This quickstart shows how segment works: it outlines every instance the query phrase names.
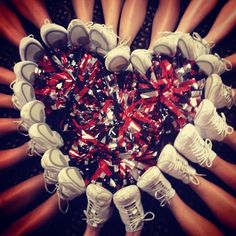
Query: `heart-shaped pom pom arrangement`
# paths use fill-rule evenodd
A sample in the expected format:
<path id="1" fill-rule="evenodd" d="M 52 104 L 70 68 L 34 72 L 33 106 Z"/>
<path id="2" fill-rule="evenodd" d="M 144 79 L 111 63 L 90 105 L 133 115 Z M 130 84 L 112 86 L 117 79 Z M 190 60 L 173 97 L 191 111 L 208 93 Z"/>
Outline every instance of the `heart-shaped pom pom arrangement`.
<path id="1" fill-rule="evenodd" d="M 127 185 L 134 184 L 138 178 L 144 171 L 147 165 L 155 165 L 162 148 L 165 144 L 173 142 L 180 128 L 192 121 L 195 113 L 195 108 L 201 101 L 206 76 L 200 72 L 195 62 L 185 59 L 178 50 L 174 57 L 157 56 L 153 58 L 152 65 L 144 76 L 136 72 L 110 73 L 105 69 L 103 59 L 87 52 L 80 48 L 72 48 L 68 46 L 62 50 L 52 50 L 47 52 L 39 62 L 34 85 L 36 98 L 44 103 L 46 107 L 47 121 L 51 128 L 59 132 L 63 138 L 66 145 L 63 149 L 64 153 L 69 155 L 71 159 L 69 164 L 78 168 L 86 183 L 97 182 L 113 192 Z"/>

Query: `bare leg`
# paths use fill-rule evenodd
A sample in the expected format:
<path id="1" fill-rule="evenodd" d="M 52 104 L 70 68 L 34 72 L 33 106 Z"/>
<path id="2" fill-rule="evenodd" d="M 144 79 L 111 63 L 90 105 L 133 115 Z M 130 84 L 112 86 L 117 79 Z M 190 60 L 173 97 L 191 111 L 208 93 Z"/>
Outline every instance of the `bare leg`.
<path id="1" fill-rule="evenodd" d="M 22 0 L 11 0 L 13 4 L 17 7 L 18 10 L 21 14 L 23 16 L 30 21 L 31 21 L 31 14 L 25 7 L 23 3 L 22 5 Z"/>
<path id="2" fill-rule="evenodd" d="M 57 215 L 59 211 L 58 206 L 57 194 L 55 194 L 51 196 L 51 197 L 36 208 L 18 220 L 5 231 L 3 235 L 6 236 L 10 236 L 15 235 L 13 236 L 27 235 L 37 229 L 38 229 L 47 223 Z"/>
<path id="3" fill-rule="evenodd" d="M 236 2 L 235 0 L 231 0 L 227 2 L 226 3 L 220 12 L 210 30 L 204 39 L 209 42 L 214 41 L 212 42 L 217 43 L 220 41 L 232 30 L 233 30 L 236 24 L 236 10 L 235 12 L 236 6 Z"/>
<path id="4" fill-rule="evenodd" d="M 0 83 L 7 85 L 8 85 L 16 79 L 16 76 L 14 72 L 6 68 L 0 66 Z"/>
<path id="5" fill-rule="evenodd" d="M 5 169 L 13 166 L 21 162 L 27 158 L 27 156 L 26 152 L 28 147 L 28 143 L 25 143 L 19 147 L 11 149 L 3 150 L 0 151 L 0 170 L 4 170 Z"/>
<path id="6" fill-rule="evenodd" d="M 230 163 L 225 161 L 221 158 L 218 155 L 214 160 L 212 166 L 209 168 L 207 168 L 217 176 L 229 186 L 233 189 L 236 190 L 236 165 Z"/>
<path id="7" fill-rule="evenodd" d="M 111 26 L 113 27 L 113 31 L 117 34 L 118 23 L 121 11 L 122 6 L 123 4 L 123 0 L 102 0 L 102 5 L 105 22 L 105 23 L 107 26 Z"/>
<path id="8" fill-rule="evenodd" d="M 231 62 L 233 70 L 234 69 L 236 68 L 236 53 L 235 53 L 231 55 L 226 57 L 225 59 Z"/>
<path id="9" fill-rule="evenodd" d="M 138 231 L 134 232 L 126 232 L 125 236 L 140 236 L 141 235 L 141 231 Z"/>
<path id="10" fill-rule="evenodd" d="M 51 21 L 50 17 L 47 11 L 46 7 L 44 3 L 44 0 L 13 0 L 13 1 L 17 8 L 23 16 L 33 23 L 36 27 L 40 28 L 44 23 L 47 18 L 50 22 Z"/>
<path id="11" fill-rule="evenodd" d="M 0 215 L 3 217 L 9 216 L 18 212 L 25 208 L 26 206 L 30 204 L 45 191 L 44 186 L 44 179 L 43 174 L 39 174 L 7 190 L 0 194 L 0 210 L 1 214 Z"/>
<path id="12" fill-rule="evenodd" d="M 193 210 L 182 201 L 176 193 L 174 197 L 170 199 L 169 208 L 182 228 L 188 236 L 189 235 L 203 236 L 208 235 L 223 235 L 219 229 L 209 221 L 203 217 Z"/>
<path id="13" fill-rule="evenodd" d="M 87 224 L 86 229 L 84 235 L 85 236 L 99 236 L 100 232 L 100 228 L 93 227 Z"/>
<path id="14" fill-rule="evenodd" d="M 77 18 L 82 20 L 84 22 L 88 22 L 93 20 L 93 11 L 95 0 L 72 0 L 73 7 Z"/>
<path id="15" fill-rule="evenodd" d="M 151 41 L 149 47 L 151 50 L 153 47 L 153 43 L 161 36 L 159 32 L 168 31 L 173 31 L 176 26 L 176 25 L 179 15 L 180 0 L 173 0 L 175 1 L 169 0 L 160 0 L 159 3 L 157 11 L 156 11 L 152 25 L 152 30 Z"/>
<path id="16" fill-rule="evenodd" d="M 0 107 L 3 108 L 14 108 L 14 106 L 11 99 L 12 99 L 12 96 L 11 95 L 7 95 L 2 93 L 0 93 Z"/>
<path id="17" fill-rule="evenodd" d="M 191 187 L 200 197 L 207 205 L 218 219 L 226 226 L 234 230 L 235 232 L 236 228 L 235 220 L 236 218 L 236 199 L 226 192 L 214 184 L 201 177 L 197 177 L 201 183 L 198 185 L 191 183 L 190 184 Z"/>
<path id="18" fill-rule="evenodd" d="M 99 236 L 100 234 L 100 228 L 93 227 L 87 224 L 86 229 L 84 235 L 85 236 Z M 141 231 L 136 231 L 138 232 L 126 232 L 126 234 L 124 235 L 129 236 L 139 236 L 141 235 Z"/>
<path id="19" fill-rule="evenodd" d="M 0 33 L 5 37 L 12 43 L 16 46 L 18 47 L 21 39 L 27 36 L 27 34 L 24 29 L 20 21 L 16 15 L 3 3 L 0 3 L 0 23 L 1 21 L 0 28 Z"/>
<path id="20" fill-rule="evenodd" d="M 0 136 L 13 132 L 16 132 L 18 128 L 17 120 L 18 122 L 19 120 L 15 118 L 0 118 Z"/>
<path id="21" fill-rule="evenodd" d="M 126 0 L 123 7 L 121 15 L 120 23 L 119 36 L 123 39 L 129 40 L 128 45 L 130 46 L 135 38 L 143 23 L 146 15 L 147 4 L 147 0 L 135 0 L 137 1 L 130 0 Z M 138 18 L 137 16 L 138 13 Z"/>
<path id="22" fill-rule="evenodd" d="M 223 142 L 230 146 L 232 149 L 236 150 L 236 132 L 235 130 L 232 134 L 228 135 L 224 138 Z"/>
<path id="23" fill-rule="evenodd" d="M 207 16 L 209 12 L 211 12 L 216 5 L 217 4 L 217 0 L 212 0 L 205 2 L 207 1 L 201 0 L 191 0 L 181 19 L 181 20 L 176 30 L 177 31 L 188 33 L 189 33 L 194 30 L 195 26 L 196 28 L 200 22 Z"/>

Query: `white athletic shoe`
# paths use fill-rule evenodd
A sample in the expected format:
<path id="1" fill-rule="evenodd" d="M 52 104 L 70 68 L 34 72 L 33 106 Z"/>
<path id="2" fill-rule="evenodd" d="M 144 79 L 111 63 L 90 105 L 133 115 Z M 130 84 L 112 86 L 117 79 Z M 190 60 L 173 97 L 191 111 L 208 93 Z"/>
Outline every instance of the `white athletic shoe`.
<path id="1" fill-rule="evenodd" d="M 152 63 L 152 54 L 150 50 L 142 49 L 139 49 L 135 50 L 131 53 L 130 60 L 134 68 L 139 72 L 144 75 L 145 75 L 147 70 L 151 67 Z"/>
<path id="2" fill-rule="evenodd" d="M 59 48 L 63 48 L 67 46 L 68 42 L 67 30 L 62 26 L 54 23 L 47 22 L 41 27 L 40 32 L 40 34 L 43 41 L 49 48 L 54 48 L 52 49 Z"/>
<path id="3" fill-rule="evenodd" d="M 220 75 L 226 71 L 230 71 L 232 69 L 232 65 L 231 62 L 225 59 L 221 58 L 220 57 L 218 54 L 205 54 L 207 55 L 202 55 L 197 58 L 196 61 L 197 64 L 202 71 L 207 75 L 216 74 Z"/>
<path id="4" fill-rule="evenodd" d="M 207 78 L 205 88 L 205 98 L 210 100 L 215 106 L 216 108 L 220 108 L 227 107 L 230 109 L 235 103 L 234 98 L 234 91 L 231 87 L 224 85 L 222 81 L 220 76 L 216 74 L 213 74 Z"/>
<path id="5" fill-rule="evenodd" d="M 86 45 L 90 44 L 89 31 L 93 23 L 91 22 L 84 23 L 82 20 L 78 19 L 73 19 L 69 24 L 67 29 L 68 31 L 68 39 L 71 45 L 75 47 L 78 47 Z"/>
<path id="6" fill-rule="evenodd" d="M 22 108 L 20 114 L 21 118 L 21 122 L 19 124 L 19 128 L 25 131 L 29 131 L 28 130 L 33 124 L 38 123 L 45 123 L 46 118 L 45 111 L 45 106 L 42 102 L 38 100 L 34 100 L 25 104 Z"/>
<path id="7" fill-rule="evenodd" d="M 131 185 L 118 190 L 113 196 L 113 201 L 119 211 L 119 213 L 123 223 L 125 224 L 126 232 L 135 232 L 141 230 L 143 227 L 143 222 L 145 221 L 149 221 L 154 219 L 154 215 L 152 212 L 148 212 L 144 215 L 143 205 L 142 207 L 140 192 L 137 186 L 135 185 Z M 145 218 L 149 213 L 152 216 L 149 218 Z"/>
<path id="8" fill-rule="evenodd" d="M 69 207 L 69 203 L 68 201 L 72 200 L 77 197 L 78 197 L 84 193 L 86 189 L 84 181 L 79 171 L 76 167 L 64 167 L 59 173 L 57 178 L 58 182 L 57 192 L 58 196 L 58 201 L 59 209 L 64 213 L 68 212 Z M 62 207 L 62 201 L 66 202 L 66 206 L 64 210 Z"/>
<path id="9" fill-rule="evenodd" d="M 197 163 L 204 167 L 211 167 L 214 160 L 216 156 L 216 154 L 212 149 L 212 144 L 211 142 L 208 138 L 204 141 L 197 131 L 197 129 L 191 124 L 187 124 L 180 132 L 176 138 L 175 142 L 174 143 L 174 147 L 189 160 L 195 163 Z"/>
<path id="10" fill-rule="evenodd" d="M 185 34 L 186 33 L 178 32 L 163 32 L 162 31 L 161 36 L 154 44 L 153 49 L 155 54 L 158 55 L 163 54 L 169 56 L 173 56 L 176 54 L 177 46 L 178 41 L 181 36 Z"/>
<path id="11" fill-rule="evenodd" d="M 90 40 L 92 43 L 97 49 L 97 53 L 98 53 L 103 56 L 105 55 L 111 50 L 117 46 L 117 41 L 118 37 L 114 32 L 112 27 L 101 24 L 93 24 L 90 29 L 89 34 Z"/>
<path id="12" fill-rule="evenodd" d="M 31 126 L 28 132 L 31 139 L 29 143 L 28 155 L 31 156 L 35 154 L 40 155 L 42 154 L 49 149 L 62 147 L 64 144 L 63 140 L 59 133 L 55 131 L 52 131 L 49 126 L 45 123 L 36 123 Z"/>
<path id="13" fill-rule="evenodd" d="M 41 160 L 41 165 L 44 170 L 44 174 L 45 186 L 46 190 L 50 193 L 53 193 L 56 189 L 50 190 L 50 187 L 47 185 L 55 185 L 57 182 L 58 173 L 64 168 L 69 166 L 69 160 L 70 160 L 68 156 L 63 154 L 59 149 L 48 149 L 44 154 Z"/>
<path id="14" fill-rule="evenodd" d="M 125 43 L 126 44 L 121 43 L 120 45 L 108 52 L 105 56 L 105 65 L 106 69 L 110 71 L 115 72 L 125 71 L 128 67 L 130 64 L 130 47 Z"/>
<path id="15" fill-rule="evenodd" d="M 35 72 L 36 68 L 38 68 L 37 64 L 31 61 L 21 61 L 17 63 L 14 66 L 13 70 L 16 75 L 16 81 L 21 80 L 26 81 L 32 84 L 34 84 L 35 76 Z"/>
<path id="16" fill-rule="evenodd" d="M 27 103 L 36 99 L 35 96 L 34 92 L 34 88 L 32 86 L 29 82 L 25 81 L 21 80 L 23 81 L 17 81 L 13 84 L 12 89 L 14 93 L 13 93 L 12 97 L 12 101 L 15 107 L 19 110 L 21 110 L 23 106 Z"/>
<path id="17" fill-rule="evenodd" d="M 158 161 L 157 165 L 163 172 L 168 174 L 180 180 L 184 183 L 187 184 L 191 182 L 195 184 L 199 184 L 199 182 L 197 178 L 196 177 L 197 173 L 195 169 L 188 164 L 187 160 L 182 157 L 175 149 L 172 145 L 168 144 L 163 148 L 163 149 L 158 159 Z"/>
<path id="18" fill-rule="evenodd" d="M 88 202 L 86 211 L 84 211 L 87 220 L 87 224 L 88 224 L 93 227 L 97 227 L 101 228 L 106 221 L 111 217 L 112 213 L 111 203 L 112 199 L 113 196 L 111 192 L 100 186 L 95 184 L 89 184 L 86 189 L 86 193 Z"/>
<path id="19" fill-rule="evenodd" d="M 150 195 L 154 197 L 160 202 L 160 206 L 162 207 L 166 205 L 169 201 L 175 195 L 175 191 L 172 187 L 170 183 L 164 176 L 161 172 L 158 167 L 154 166 L 152 167 L 151 167 L 147 170 L 145 172 L 138 180 L 137 185 L 140 189 L 146 192 Z"/>
<path id="20" fill-rule="evenodd" d="M 229 126 L 226 122 L 226 119 L 223 113 L 221 113 L 221 116 L 218 114 L 215 107 L 211 101 L 207 99 L 204 99 L 199 106 L 196 114 L 194 120 L 195 125 L 200 134 L 203 138 L 208 138 L 212 140 L 222 141 L 228 134 L 232 134 L 234 130 L 233 127 Z"/>
<path id="21" fill-rule="evenodd" d="M 33 38 L 33 34 L 28 36 L 21 39 L 19 47 L 19 51 L 20 57 L 22 61 L 32 61 L 37 63 L 44 55 L 45 53 L 45 51 L 43 47 L 39 41 Z"/>
<path id="22" fill-rule="evenodd" d="M 209 43 L 203 39 L 202 39 L 198 33 L 194 32 L 192 35 L 192 37 L 188 34 L 184 34 L 179 38 L 178 42 L 178 46 L 181 52 L 184 57 L 190 60 L 196 60 L 199 56 L 207 54 L 210 54 L 211 48 L 213 47 L 213 43 Z"/>

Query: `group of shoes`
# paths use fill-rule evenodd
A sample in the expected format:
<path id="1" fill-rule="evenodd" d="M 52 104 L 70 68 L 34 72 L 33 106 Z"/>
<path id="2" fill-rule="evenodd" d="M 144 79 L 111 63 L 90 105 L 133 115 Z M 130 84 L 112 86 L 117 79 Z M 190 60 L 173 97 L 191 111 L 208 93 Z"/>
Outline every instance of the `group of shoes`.
<path id="1" fill-rule="evenodd" d="M 83 47 L 91 51 L 104 56 L 106 68 L 110 71 L 116 72 L 126 70 L 133 70 L 133 68 L 143 74 L 145 74 L 152 64 L 152 54 L 159 55 L 163 54 L 169 56 L 175 56 L 178 47 L 184 57 L 190 60 L 194 60 L 202 71 L 208 76 L 205 93 L 205 98 L 211 100 L 217 108 L 221 108 L 225 106 L 229 108 L 235 103 L 233 91 L 230 87 L 223 84 L 219 75 L 220 75 L 226 70 L 230 70 L 232 66 L 229 62 L 221 58 L 216 54 L 211 54 L 211 49 L 213 44 L 208 42 L 203 39 L 196 33 L 191 34 L 179 32 L 162 32 L 151 50 L 141 49 L 134 50 L 130 55 L 130 48 L 126 39 L 121 39 L 118 44 L 119 37 L 113 31 L 112 27 L 100 24 L 89 22 L 85 23 L 79 19 L 73 19 L 69 24 L 67 29 L 62 26 L 46 21 L 40 30 L 41 38 L 46 46 L 53 49 L 58 48 L 62 49 L 68 45 L 75 47 Z M 17 86 L 13 86 L 14 93 L 17 88 L 23 86 L 28 88 L 33 100 L 34 96 L 30 84 L 34 82 L 34 71 L 37 70 L 37 63 L 45 53 L 45 50 L 41 43 L 30 35 L 21 40 L 19 49 L 22 62 L 16 64 L 13 71 L 17 74 L 17 78 L 23 78 L 24 84 Z M 14 99 L 15 106 L 19 108 L 22 104 L 17 104 Z"/>
<path id="2" fill-rule="evenodd" d="M 84 212 L 88 224 L 94 227 L 101 227 L 112 216 L 112 201 L 119 211 L 120 216 L 126 228 L 126 232 L 134 232 L 142 229 L 144 221 L 148 221 L 154 219 L 154 214 L 151 212 L 144 213 L 139 189 L 148 193 L 159 201 L 161 206 L 165 206 L 175 194 L 175 192 L 170 183 L 161 172 L 162 171 L 182 181 L 186 184 L 192 183 L 198 185 L 199 181 L 197 177 L 199 175 L 194 168 L 189 165 L 187 159 L 204 167 L 211 167 L 217 154 L 212 149 L 211 140 L 223 141 L 227 134 L 233 133 L 233 128 L 226 124 L 225 117 L 218 115 L 215 107 L 210 100 L 205 99 L 199 106 L 195 118 L 194 125 L 188 124 L 179 132 L 173 145 L 167 144 L 161 152 L 156 165 L 148 169 L 141 175 L 137 181 L 137 185 L 129 185 L 119 190 L 113 194 L 99 184 L 91 183 L 85 189 L 85 184 L 78 169 L 74 167 L 69 167 L 69 160 L 68 156 L 64 155 L 57 149 L 52 149 L 45 152 L 41 160 L 42 167 L 44 168 L 44 173 L 46 188 L 49 192 L 50 185 L 56 186 L 60 208 L 62 212 L 67 212 L 68 208 L 68 202 L 86 192 L 88 201 L 87 208 Z"/>
<path id="3" fill-rule="evenodd" d="M 41 164 L 44 169 L 45 184 L 46 188 L 49 192 L 57 191 L 59 202 L 59 208 L 65 213 L 68 209 L 68 202 L 86 192 L 88 200 L 88 204 L 85 213 L 88 224 L 93 226 L 100 227 L 110 218 L 112 211 L 112 200 L 118 209 L 122 220 L 126 227 L 126 231 L 130 232 L 140 230 L 143 226 L 143 221 L 154 219 L 154 214 L 149 212 L 145 214 L 141 202 L 139 189 L 145 191 L 160 201 L 162 207 L 175 195 L 175 191 L 160 170 L 171 175 L 185 183 L 191 183 L 198 184 L 197 173 L 195 169 L 188 164 L 187 160 L 183 158 L 182 154 L 191 161 L 198 163 L 202 166 L 210 167 L 212 164 L 216 155 L 211 149 L 211 140 L 216 140 L 220 141 L 224 139 L 226 135 L 233 132 L 233 128 L 227 125 L 225 118 L 218 115 L 215 106 L 219 107 L 226 104 L 229 108 L 232 104 L 232 93 L 231 89 L 223 84 L 220 77 L 215 76 L 211 78 L 207 84 L 205 93 L 207 98 L 213 97 L 213 104 L 210 100 L 204 99 L 198 108 L 194 121 L 195 126 L 188 124 L 181 130 L 176 139 L 173 146 L 169 144 L 165 146 L 160 155 L 157 165 L 150 168 L 139 178 L 136 185 L 132 185 L 122 188 L 113 194 L 108 190 L 97 184 L 91 183 L 86 187 L 80 172 L 77 168 L 69 166 L 69 157 L 63 154 L 59 149 L 63 144 L 63 140 L 58 132 L 52 130 L 46 123 L 45 108 L 44 104 L 36 99 L 32 85 L 34 81 L 37 68 L 37 63 L 44 53 L 44 49 L 40 42 L 31 37 L 22 39 L 20 47 L 20 54 L 22 61 L 16 64 L 14 70 L 18 79 L 11 85 L 14 92 L 12 99 L 17 109 L 19 109 L 21 114 L 20 130 L 27 131 L 31 139 L 28 151 L 28 155 L 42 155 Z M 41 29 L 41 36 L 45 44 L 51 48 L 62 48 L 69 43 L 74 46 L 79 46 L 83 45 L 91 48 L 91 41 L 95 46 L 96 51 L 101 54 L 105 54 L 103 50 L 106 43 L 100 43 L 110 28 L 102 25 L 94 24 L 85 24 L 79 20 L 73 20 L 70 24 L 67 30 L 61 26 L 49 23 L 44 25 Z M 182 37 L 178 39 L 178 46 L 181 48 L 183 55 L 188 55 L 188 50 L 183 47 L 190 44 L 186 40 L 196 40 L 191 37 L 186 35 L 186 39 Z M 106 60 L 112 51 L 109 44 L 107 44 L 106 55 Z M 133 54 L 130 60 L 138 61 L 138 57 Z M 155 49 L 161 51 L 161 46 L 156 45 Z M 163 44 L 162 48 L 164 53 L 167 44 Z M 149 213 L 152 217 L 147 217 Z M 202 138 L 206 138 L 205 142 Z M 51 189 L 54 184 L 56 186 Z"/>
<path id="4" fill-rule="evenodd" d="M 140 49 L 134 50 L 131 54 L 129 44 L 129 39 L 122 39 L 115 34 L 111 26 L 89 22 L 85 23 L 79 19 L 73 19 L 69 24 L 67 29 L 62 26 L 52 23 L 46 21 L 40 30 L 41 37 L 44 43 L 50 48 L 64 48 L 69 44 L 75 47 L 79 47 L 82 46 L 105 57 L 105 65 L 108 71 L 116 72 L 135 69 L 144 75 L 152 63 L 152 55 L 154 54 L 158 55 L 162 54 L 170 56 L 174 56 L 178 47 L 185 58 L 196 61 L 198 65 L 207 75 L 216 74 L 221 74 L 226 70 L 231 70 L 231 64 L 217 55 L 210 54 L 213 44 L 207 42 L 196 33 L 191 34 L 179 32 L 161 32 L 160 36 L 151 49 Z M 21 40 L 20 47 L 20 55 L 22 60 L 27 60 L 36 62 L 41 58 L 44 53 L 44 49 L 41 43 L 32 37 L 30 36 Z"/>

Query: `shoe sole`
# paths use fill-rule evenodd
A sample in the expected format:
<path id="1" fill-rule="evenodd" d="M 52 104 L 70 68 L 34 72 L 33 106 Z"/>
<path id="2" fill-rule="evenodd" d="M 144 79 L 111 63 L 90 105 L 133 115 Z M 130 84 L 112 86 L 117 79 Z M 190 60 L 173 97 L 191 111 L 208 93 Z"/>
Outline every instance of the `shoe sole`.
<path id="1" fill-rule="evenodd" d="M 33 62 L 24 62 L 26 63 L 19 62 L 23 64 L 17 64 L 20 66 L 15 65 L 13 71 L 14 69 L 14 72 L 17 76 L 18 77 L 23 79 L 28 82 L 32 84 L 35 78 L 35 76 L 34 72 L 28 77 L 24 72 L 26 71 L 35 71 L 35 68 L 37 68 L 37 64 L 36 64 Z M 30 70 L 26 67 L 30 66 L 34 67 L 34 70 L 30 69 Z"/>
<path id="2" fill-rule="evenodd" d="M 24 61 L 31 61 L 36 62 L 40 61 L 43 56 L 45 52 L 43 47 L 39 46 L 37 43 L 31 42 L 23 49 L 23 53 L 20 53 L 21 60 Z M 28 56 L 29 54 L 30 49 L 29 48 L 33 45 L 38 48 L 38 51 L 32 56 L 33 55 Z"/>
<path id="3" fill-rule="evenodd" d="M 111 60 L 106 67 L 109 71 L 115 72 L 124 71 L 126 70 L 130 63 L 129 59 L 128 61 L 124 56 L 118 56 L 112 59 Z"/>
<path id="4" fill-rule="evenodd" d="M 84 27 L 80 25 L 75 25 L 71 27 L 68 31 L 68 39 L 73 46 L 79 46 L 88 44 L 90 42 L 89 38 L 89 34 L 88 33 Z M 76 38 L 78 40 L 72 40 L 72 38 Z M 79 43 L 71 43 L 75 41 Z M 74 35 L 78 35 L 76 36 L 72 36 Z M 79 38 L 78 36 L 79 35 Z"/>
<path id="5" fill-rule="evenodd" d="M 109 48 L 109 44 L 106 39 L 99 31 L 95 29 L 91 29 L 89 33 L 89 35 L 91 42 L 97 47 L 95 48 L 100 48 L 104 50 L 104 51 L 108 51 L 110 50 Z M 102 47 L 101 43 L 99 42 L 103 41 L 103 44 L 107 45 L 106 46 L 106 48 Z"/>
<path id="6" fill-rule="evenodd" d="M 198 60 L 200 61 L 196 61 L 196 63 L 199 67 L 205 74 L 209 76 L 210 75 L 214 73 L 214 68 L 210 62 L 208 61 L 202 60 Z"/>
<path id="7" fill-rule="evenodd" d="M 14 89 L 15 98 L 16 96 L 17 100 L 19 100 L 17 95 L 19 93 L 21 94 L 21 98 L 20 100 L 22 100 L 22 96 L 24 101 L 22 106 L 29 102 L 34 100 L 35 98 L 34 90 L 33 87 L 28 84 L 28 82 L 25 82 L 21 84 L 19 91 L 15 91 Z M 25 89 L 28 87 L 29 87 L 30 94 L 30 98 L 25 95 L 25 91 L 29 91 Z"/>
<path id="8" fill-rule="evenodd" d="M 37 132 L 41 135 L 40 137 L 38 135 L 37 138 L 39 137 L 40 138 L 42 137 L 46 140 L 48 141 L 49 145 L 51 145 L 52 148 L 58 147 L 58 143 L 56 142 L 52 142 L 52 140 L 47 137 L 49 136 L 45 136 L 41 130 L 40 131 L 40 126 L 46 127 L 45 126 L 45 124 L 39 124 L 36 129 Z M 49 128 L 47 127 L 49 126 L 46 126 L 47 132 L 52 138 L 53 139 L 56 137 L 53 135 L 53 131 Z M 35 138 L 35 136 L 34 135 L 30 135 L 30 137 Z M 29 131 L 32 131 L 29 133 L 33 132 L 34 133 L 30 128 Z"/>
<path id="9" fill-rule="evenodd" d="M 184 40 L 180 38 L 178 42 L 178 45 L 182 55 L 183 56 L 188 59 L 191 60 L 191 57 L 189 53 L 187 45 Z"/>
<path id="10" fill-rule="evenodd" d="M 63 171 L 66 173 L 67 179 L 68 177 L 70 181 L 75 184 L 76 187 L 79 187 L 80 190 L 84 190 L 82 191 L 81 191 L 79 195 L 81 195 L 85 190 L 85 185 L 81 186 L 78 186 L 78 182 L 80 181 L 76 181 L 74 177 L 73 179 L 69 174 L 70 169 L 71 170 L 70 166 L 69 168 L 67 168 Z M 76 175 L 81 182 L 84 181 L 81 175 L 78 175 L 76 172 Z M 65 181 L 64 175 L 63 177 L 60 176 L 63 182 Z M 69 184 L 68 187 L 70 186 Z"/>
<path id="11" fill-rule="evenodd" d="M 67 34 L 61 31 L 57 30 L 49 30 L 51 31 L 42 36 L 42 38 L 45 44 L 50 48 L 63 48 L 67 46 L 68 41 Z M 62 38 L 61 36 L 58 38 L 61 38 L 53 41 L 55 42 L 49 42 L 51 41 L 50 38 L 54 38 L 56 33 L 62 35 Z M 50 35 L 54 35 L 53 37 Z"/>
<path id="12" fill-rule="evenodd" d="M 22 110 L 22 112 L 23 112 L 29 116 L 28 118 L 24 117 L 24 114 L 22 118 L 25 119 L 30 120 L 34 123 L 44 123 L 45 119 L 45 113 L 42 111 L 46 108 L 42 106 L 42 105 L 37 102 L 38 103 L 34 103 L 28 111 L 26 110 L 27 111 Z M 37 119 L 35 118 L 36 110 L 38 111 L 38 110 L 40 111 L 39 115 L 39 119 Z M 41 109 L 36 108 L 35 110 L 36 105 L 37 107 L 39 104 L 40 108 Z"/>
<path id="13" fill-rule="evenodd" d="M 57 152 L 57 159 L 60 159 L 61 163 L 62 161 L 63 163 L 62 165 L 58 165 L 58 163 L 55 163 L 53 159 L 52 160 L 52 156 L 55 156 L 55 149 L 52 149 L 48 151 L 48 155 L 47 156 L 42 158 L 41 160 L 41 164 L 43 168 L 48 167 L 48 165 L 46 163 L 45 159 L 47 158 L 49 161 L 50 163 L 51 161 L 52 165 L 58 167 L 56 168 L 61 168 L 61 169 L 65 167 L 68 167 L 68 164 L 65 159 L 64 156 L 59 153 L 59 156 Z"/>
<path id="14" fill-rule="evenodd" d="M 142 61 L 139 57 L 135 55 L 131 55 L 130 60 L 134 68 L 139 72 L 144 75 L 145 75 L 147 70 L 146 69 L 146 65 L 145 67 Z M 141 66 L 141 70 L 139 69 Z M 139 66 L 136 66 L 137 65 Z"/>
<path id="15" fill-rule="evenodd" d="M 160 55 L 158 54 L 163 54 L 169 56 L 173 55 L 173 53 L 170 47 L 167 46 L 163 44 L 161 44 L 157 46 L 153 49 L 155 54 Z"/>

